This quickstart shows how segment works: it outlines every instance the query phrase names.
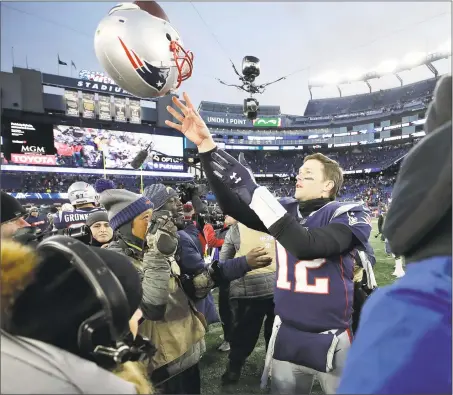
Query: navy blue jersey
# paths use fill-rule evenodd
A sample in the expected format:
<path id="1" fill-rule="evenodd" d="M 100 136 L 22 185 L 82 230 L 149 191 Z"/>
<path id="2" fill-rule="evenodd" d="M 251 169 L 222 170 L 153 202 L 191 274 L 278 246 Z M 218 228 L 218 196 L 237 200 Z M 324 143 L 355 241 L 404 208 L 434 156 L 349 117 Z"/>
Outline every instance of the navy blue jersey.
<path id="1" fill-rule="evenodd" d="M 74 209 L 73 211 L 61 211 L 57 213 L 54 219 L 54 229 L 64 229 L 74 227 L 78 227 L 86 222 L 88 216 L 92 213 L 100 211 L 105 211 L 105 209 L 97 207 L 89 208 Z"/>
<path id="2" fill-rule="evenodd" d="M 283 323 L 304 332 L 318 333 L 334 329 L 345 330 L 349 328 L 351 324 L 353 297 L 354 288 L 353 283 L 354 258 L 356 249 L 339 256 L 327 257 L 306 261 L 300 261 L 286 251 L 282 245 L 277 242 L 277 280 L 274 298 L 275 302 L 275 313 L 280 316 Z M 359 249 L 368 250 L 368 240 L 371 230 L 371 218 L 369 210 L 360 202 L 331 202 L 304 218 L 300 217 L 297 200 L 285 198 L 279 201 L 291 215 L 299 216 L 301 224 L 310 229 L 322 227 L 332 223 L 340 223 L 349 227 L 360 242 Z"/>
<path id="3" fill-rule="evenodd" d="M 36 217 L 31 215 L 25 220 L 30 224 L 30 225 L 38 228 L 42 231 L 44 231 L 48 228 L 49 224 L 49 221 L 46 215 L 41 214 Z"/>

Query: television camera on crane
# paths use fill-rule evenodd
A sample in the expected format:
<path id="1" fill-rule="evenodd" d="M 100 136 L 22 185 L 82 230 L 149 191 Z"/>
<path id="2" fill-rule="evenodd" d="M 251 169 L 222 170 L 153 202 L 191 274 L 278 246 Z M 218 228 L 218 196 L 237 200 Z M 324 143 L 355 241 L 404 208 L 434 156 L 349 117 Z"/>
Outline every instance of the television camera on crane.
<path id="1" fill-rule="evenodd" d="M 234 71 L 239 78 L 241 85 L 232 84 L 228 84 L 218 79 L 217 80 L 224 85 L 229 86 L 233 86 L 250 94 L 250 97 L 244 99 L 244 103 L 243 110 L 244 114 L 248 119 L 252 120 L 256 119 L 259 109 L 259 101 L 252 95 L 258 94 L 262 94 L 267 86 L 286 79 L 286 76 L 270 82 L 259 85 L 255 84 L 255 80 L 260 74 L 260 59 L 254 56 L 244 56 L 242 63 L 242 76 L 237 70 L 233 62 L 230 60 Z"/>

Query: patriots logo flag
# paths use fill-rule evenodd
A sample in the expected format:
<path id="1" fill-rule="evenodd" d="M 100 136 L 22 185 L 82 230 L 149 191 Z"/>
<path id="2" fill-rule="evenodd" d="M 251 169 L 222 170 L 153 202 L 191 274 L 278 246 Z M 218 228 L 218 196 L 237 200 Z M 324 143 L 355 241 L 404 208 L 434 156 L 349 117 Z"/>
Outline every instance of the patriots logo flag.
<path id="1" fill-rule="evenodd" d="M 128 49 L 127 47 L 120 37 L 118 38 L 131 64 L 137 73 L 147 84 L 155 89 L 160 92 L 165 86 L 170 73 L 170 67 L 162 68 L 156 67 L 152 65 L 145 60 L 142 61 L 133 50 Z"/>

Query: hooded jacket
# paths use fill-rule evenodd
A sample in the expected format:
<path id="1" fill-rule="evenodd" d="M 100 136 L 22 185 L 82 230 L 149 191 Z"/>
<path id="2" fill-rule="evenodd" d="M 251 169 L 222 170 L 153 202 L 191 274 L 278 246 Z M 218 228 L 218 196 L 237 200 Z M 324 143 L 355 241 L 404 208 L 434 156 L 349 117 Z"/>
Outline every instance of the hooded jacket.
<path id="1" fill-rule="evenodd" d="M 451 393 L 452 383 L 452 178 L 452 81 L 451 76 L 444 76 L 437 84 L 432 102 L 429 107 L 425 129 L 427 136 L 410 151 L 402 163 L 392 195 L 392 202 L 385 221 L 383 232 L 395 254 L 404 256 L 407 264 L 405 276 L 389 286 L 379 289 L 372 294 L 363 309 L 356 338 L 351 348 L 337 393 L 349 394 L 368 393 L 383 394 L 406 393 L 432 393 L 440 394 Z"/>
<path id="2" fill-rule="evenodd" d="M 137 394 L 134 385 L 101 368 L 93 362 L 84 359 L 53 346 L 36 340 L 13 336 L 1 330 L 1 393 L 14 394 L 97 394 Z"/>

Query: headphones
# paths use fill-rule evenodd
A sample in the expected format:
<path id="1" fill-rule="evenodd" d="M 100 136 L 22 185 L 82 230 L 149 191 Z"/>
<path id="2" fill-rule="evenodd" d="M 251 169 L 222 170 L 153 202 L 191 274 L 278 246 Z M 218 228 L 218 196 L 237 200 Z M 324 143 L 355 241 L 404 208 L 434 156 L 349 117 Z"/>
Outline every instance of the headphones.
<path id="1" fill-rule="evenodd" d="M 101 258 L 89 247 L 80 241 L 66 236 L 52 236 L 41 242 L 37 248 L 38 253 L 58 253 L 66 255 L 70 261 L 71 266 L 75 268 L 92 288 L 102 307 L 101 311 L 97 312 L 82 323 L 78 330 L 78 346 L 83 355 L 92 356 L 99 365 L 108 368 L 129 361 L 141 361 L 151 357 L 157 351 L 147 338 L 137 335 L 134 340 L 129 328 L 129 322 L 131 315 L 129 304 L 124 290 L 120 282 Z M 100 345 L 96 338 L 105 334 L 111 341 L 107 344 Z"/>

